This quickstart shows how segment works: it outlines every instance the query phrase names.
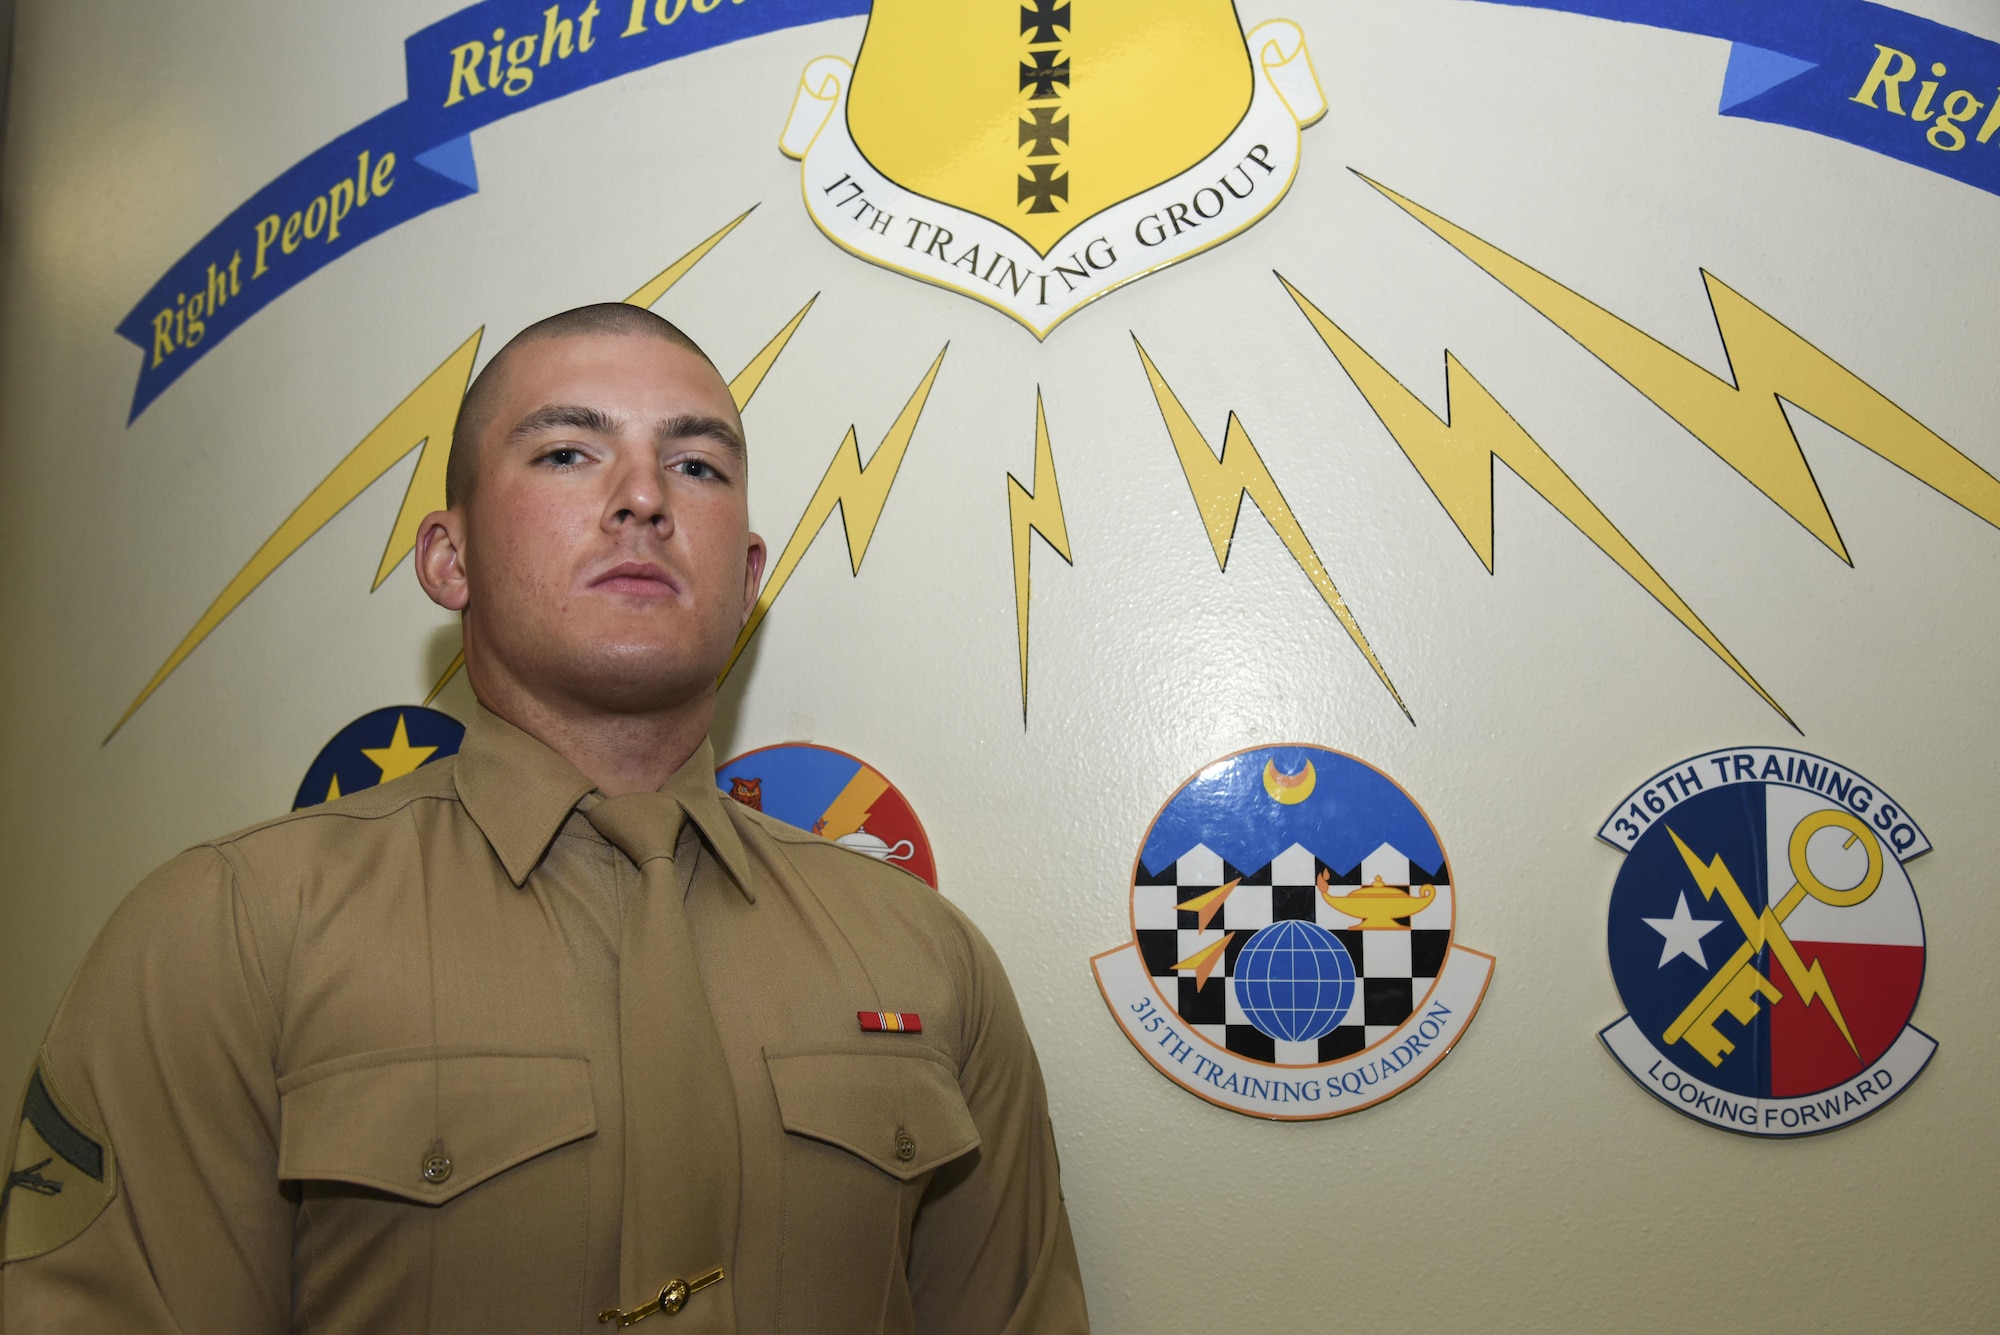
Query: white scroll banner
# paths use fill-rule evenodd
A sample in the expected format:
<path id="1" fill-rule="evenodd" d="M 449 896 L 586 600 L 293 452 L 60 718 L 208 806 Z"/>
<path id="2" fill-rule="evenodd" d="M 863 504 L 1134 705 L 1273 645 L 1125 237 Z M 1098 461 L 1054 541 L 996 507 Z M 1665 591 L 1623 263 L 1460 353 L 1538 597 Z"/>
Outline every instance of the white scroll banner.
<path id="1" fill-rule="evenodd" d="M 1770 1137 L 1793 1137 L 1823 1132 L 1861 1119 L 1898 1097 L 1920 1073 L 1937 1050 L 1937 1042 L 1910 1024 L 1887 1050 L 1858 1077 L 1807 1096 L 1783 1097 L 1744 1096 L 1714 1087 L 1688 1074 L 1649 1040 L 1636 1021 L 1627 1014 L 1599 1033 L 1602 1042 L 1628 1073 L 1655 1097 L 1694 1118 L 1725 1129 Z"/>
<path id="2" fill-rule="evenodd" d="M 1122 1030 L 1146 1060 L 1175 1083 L 1210 1102 L 1241 1113 L 1276 1120 L 1318 1120 L 1360 1110 L 1402 1093 L 1431 1071 L 1463 1035 L 1481 1003 L 1493 969 L 1493 957 L 1454 944 L 1430 992 L 1399 1027 L 1363 1051 L 1331 1062 L 1307 1066 L 1281 1066 L 1253 1060 L 1221 1048 L 1195 1032 L 1160 998 L 1136 944 L 1127 944 L 1094 957 L 1092 963 L 1101 989 Z"/>

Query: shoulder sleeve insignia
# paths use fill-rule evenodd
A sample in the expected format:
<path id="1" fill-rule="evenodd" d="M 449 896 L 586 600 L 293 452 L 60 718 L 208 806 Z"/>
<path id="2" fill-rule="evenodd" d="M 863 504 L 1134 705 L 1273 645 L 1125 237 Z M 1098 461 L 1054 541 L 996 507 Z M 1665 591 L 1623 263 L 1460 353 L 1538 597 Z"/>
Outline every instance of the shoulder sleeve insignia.
<path id="1" fill-rule="evenodd" d="M 38 1065 L 30 1080 L 21 1109 L 14 1153 L 4 1186 L 0 1188 L 0 1261 L 15 1262 L 50 1252 L 78 1236 L 104 1209 L 116 1195 L 116 1170 L 113 1150 L 66 1108 Z"/>

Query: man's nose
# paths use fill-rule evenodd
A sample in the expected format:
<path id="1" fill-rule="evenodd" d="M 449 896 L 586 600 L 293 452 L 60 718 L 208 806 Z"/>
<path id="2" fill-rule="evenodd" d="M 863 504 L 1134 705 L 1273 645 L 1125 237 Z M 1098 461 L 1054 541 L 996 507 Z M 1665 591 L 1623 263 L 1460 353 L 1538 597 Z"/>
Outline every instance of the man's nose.
<path id="1" fill-rule="evenodd" d="M 659 463 L 648 453 L 648 457 L 621 459 L 614 472 L 612 493 L 606 508 L 608 527 L 617 528 L 633 523 L 642 523 L 664 532 L 670 532 L 674 524 Z"/>

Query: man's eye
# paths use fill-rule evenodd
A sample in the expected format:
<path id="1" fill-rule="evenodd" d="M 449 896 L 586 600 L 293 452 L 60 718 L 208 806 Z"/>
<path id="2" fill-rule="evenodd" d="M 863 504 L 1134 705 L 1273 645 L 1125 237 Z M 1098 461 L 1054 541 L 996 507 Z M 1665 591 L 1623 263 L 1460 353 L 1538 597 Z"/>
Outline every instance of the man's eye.
<path id="1" fill-rule="evenodd" d="M 712 465 L 704 460 L 696 458 L 683 460 L 674 467 L 685 476 L 699 478 L 712 478 L 720 476 Z"/>
<path id="2" fill-rule="evenodd" d="M 541 458 L 541 462 L 561 468 L 569 467 L 582 462 L 583 456 L 580 450 L 574 447 L 562 446 L 547 451 Z"/>

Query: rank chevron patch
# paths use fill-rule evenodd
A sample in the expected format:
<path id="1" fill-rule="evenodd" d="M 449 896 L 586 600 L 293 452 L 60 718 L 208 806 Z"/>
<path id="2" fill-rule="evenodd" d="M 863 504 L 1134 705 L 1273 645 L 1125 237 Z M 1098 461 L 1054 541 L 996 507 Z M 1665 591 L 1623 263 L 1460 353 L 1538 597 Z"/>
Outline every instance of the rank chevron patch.
<path id="1" fill-rule="evenodd" d="M 116 1159 L 109 1146 L 66 1107 L 39 1065 L 32 1074 L 20 1111 L 15 1146 L 4 1188 L 0 1188 L 0 1263 L 10 1263 L 51 1252 L 81 1234 L 115 1197 L 117 1188 Z"/>

